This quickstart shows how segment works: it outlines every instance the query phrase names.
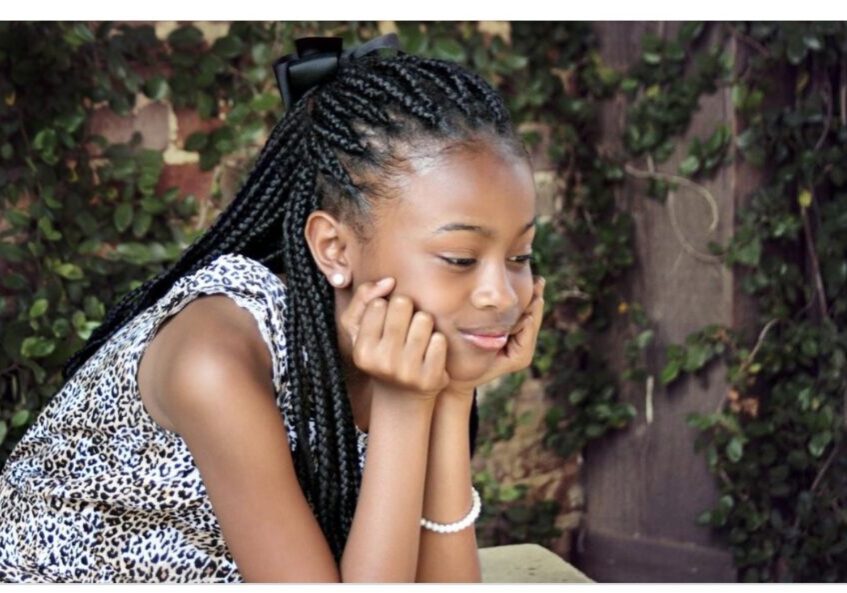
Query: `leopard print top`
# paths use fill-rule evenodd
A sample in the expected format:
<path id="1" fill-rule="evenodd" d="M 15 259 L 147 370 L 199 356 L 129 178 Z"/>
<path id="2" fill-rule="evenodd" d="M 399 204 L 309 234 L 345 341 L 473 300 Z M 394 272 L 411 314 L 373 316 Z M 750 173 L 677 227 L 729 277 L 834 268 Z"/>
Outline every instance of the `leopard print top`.
<path id="1" fill-rule="evenodd" d="M 276 402 L 283 416 L 292 452 L 299 444 L 294 427 L 286 367 L 287 352 L 283 322 L 286 306 L 286 285 L 263 264 L 239 254 L 225 254 L 193 273 L 179 279 L 163 297 L 123 326 L 78 370 L 44 408 L 12 452 L 0 476 L 0 582 L 244 582 L 225 542 L 198 469 L 183 438 L 157 424 L 142 405 L 137 385 L 137 367 L 143 351 L 162 322 L 202 294 L 224 293 L 253 315 L 272 356 Z M 357 427 L 360 469 L 364 469 L 368 435 Z M 309 445 L 315 447 L 314 418 L 309 418 Z"/>

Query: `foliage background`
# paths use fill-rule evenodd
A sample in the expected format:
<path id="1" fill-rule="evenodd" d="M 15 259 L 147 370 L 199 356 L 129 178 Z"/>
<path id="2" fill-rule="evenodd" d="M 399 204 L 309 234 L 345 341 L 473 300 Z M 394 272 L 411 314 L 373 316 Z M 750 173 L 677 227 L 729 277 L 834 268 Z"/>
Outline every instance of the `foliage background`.
<path id="1" fill-rule="evenodd" d="M 621 384 L 655 379 L 665 386 L 720 363 L 732 388 L 714 414 L 692 415 L 688 422 L 702 433 L 696 442 L 720 489 L 719 502 L 696 518 L 723 536 L 743 581 L 842 581 L 847 577 L 847 462 L 844 455 L 847 282 L 847 56 L 845 23 L 685 23 L 675 37 L 644 36 L 641 56 L 624 72 L 603 64 L 591 23 L 236 22 L 219 26 L 213 40 L 200 24 L 94 23 L 0 23 L 0 442 L 0 460 L 4 460 L 41 409 L 61 387 L 60 367 L 102 320 L 109 304 L 171 263 L 228 202 L 282 108 L 269 63 L 292 50 L 295 36 L 341 34 L 347 47 L 395 29 L 406 51 L 458 61 L 475 69 L 502 90 L 543 174 L 548 212 L 539 229 L 536 272 L 548 277 L 545 321 L 534 366 L 487 391 L 481 411 L 480 458 L 487 459 L 498 442 L 510 440 L 530 418 L 515 411 L 515 396 L 528 379 L 543 382 L 547 404 L 541 437 L 545 449 L 572 468 L 588 442 L 628 426 L 636 410 L 618 398 Z M 654 343 L 657 327 L 640 304 L 622 299 L 621 282 L 635 264 L 632 217 L 615 203 L 615 191 L 630 178 L 647 172 L 648 197 L 662 202 L 680 185 L 698 186 L 736 158 L 762 168 L 762 181 L 736 222 L 731 240 L 702 254 L 743 273 L 743 290 L 758 304 L 753 337 L 731 327 L 707 326 L 665 349 L 663 370 L 654 378 L 644 363 L 644 351 Z M 479 532 L 481 545 L 534 541 L 547 545 L 564 535 L 556 518 L 580 508 L 556 499 L 529 501 L 526 484 L 503 485 L 483 462 L 474 477 L 485 498 Z M 91 130 L 101 109 L 126 117 L 152 102 L 200 118 L 192 133 L 152 148 L 139 133 L 118 144 Z M 656 173 L 688 126 L 699 97 L 728 86 L 744 129 L 717 126 L 711 136 L 693 141 L 676 175 Z M 629 98 L 622 154 L 598 154 L 598 106 L 620 96 Z M 633 330 L 625 347 L 629 368 L 615 375 L 593 343 L 616 316 L 625 316 Z M 187 192 L 167 174 L 174 163 L 189 163 L 212 181 L 209 196 Z M 740 73 L 721 44 L 702 43 L 707 26 L 751 48 L 755 56 Z M 695 76 L 680 75 L 693 64 Z"/>

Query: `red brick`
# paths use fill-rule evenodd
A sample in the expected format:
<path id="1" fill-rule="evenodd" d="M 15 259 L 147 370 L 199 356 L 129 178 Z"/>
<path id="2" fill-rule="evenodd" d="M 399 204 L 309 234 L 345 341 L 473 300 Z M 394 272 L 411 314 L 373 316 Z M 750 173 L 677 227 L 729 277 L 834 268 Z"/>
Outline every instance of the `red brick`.
<path id="1" fill-rule="evenodd" d="M 86 123 L 89 133 L 104 136 L 109 144 L 128 143 L 136 130 L 142 134 L 142 147 L 158 150 L 166 150 L 168 143 L 168 110 L 166 104 L 158 102 L 153 102 L 140 109 L 138 114 L 134 116 L 119 116 L 106 106 L 96 109 Z M 91 156 L 99 156 L 101 152 L 97 144 L 89 143 L 88 148 Z"/>
<path id="2" fill-rule="evenodd" d="M 204 121 L 194 109 L 182 108 L 178 109 L 174 109 L 177 121 L 177 135 L 176 142 L 178 147 L 183 148 L 186 139 L 192 134 L 196 132 L 203 132 L 208 133 L 223 125 L 223 121 L 214 117 Z"/>
<path id="3" fill-rule="evenodd" d="M 196 163 L 174 165 L 165 165 L 157 185 L 157 193 L 162 193 L 170 187 L 178 187 L 181 197 L 192 193 L 200 203 L 209 199 L 211 188 L 214 175 L 214 169 L 209 171 L 202 171 Z"/>

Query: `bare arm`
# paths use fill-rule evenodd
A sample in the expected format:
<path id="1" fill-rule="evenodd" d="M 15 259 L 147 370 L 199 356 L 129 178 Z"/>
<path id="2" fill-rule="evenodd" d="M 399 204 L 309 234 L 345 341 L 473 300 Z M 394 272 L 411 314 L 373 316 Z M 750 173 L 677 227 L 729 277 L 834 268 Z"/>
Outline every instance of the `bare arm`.
<path id="1" fill-rule="evenodd" d="M 420 522 L 430 426 L 434 402 L 421 402 L 411 399 L 407 402 L 383 401 L 375 394 L 370 416 L 367 457 L 356 511 L 341 563 L 341 572 L 344 582 L 414 582 L 417 564 L 420 535 Z M 406 411 L 398 406 L 408 406 Z"/>
<path id="2" fill-rule="evenodd" d="M 275 401 L 270 378 L 270 356 L 250 315 L 225 298 L 231 316 L 242 316 L 242 324 L 225 326 L 224 315 L 205 315 L 205 322 L 215 327 L 179 328 L 189 316 L 179 316 L 173 320 L 178 341 L 171 343 L 157 372 L 159 392 L 157 400 L 169 422 L 184 439 L 197 464 L 227 544 L 244 579 L 249 582 L 413 581 L 415 576 L 428 439 L 434 401 L 424 402 L 395 391 L 389 400 L 375 392 L 371 410 L 368 451 L 358 503 L 340 567 L 336 565 L 329 546 L 297 480 L 283 420 Z M 214 343 L 207 338 L 211 335 L 228 335 L 227 342 Z"/>
<path id="3" fill-rule="evenodd" d="M 308 504 L 297 480 L 282 417 L 275 403 L 271 384 L 243 362 L 229 340 L 226 346 L 196 345 L 176 357 L 173 371 L 169 373 L 164 408 L 169 419 L 186 443 L 198 467 L 227 545 L 243 578 L 248 582 L 339 582 L 340 577 L 330 548 Z"/>
<path id="4" fill-rule="evenodd" d="M 456 398 L 444 393 L 439 396 L 433 416 L 430 438 L 423 511 L 423 516 L 435 522 L 449 523 L 460 520 L 470 509 L 472 505 L 469 433 L 469 422 L 472 399 L 466 396 Z M 474 525 L 454 533 L 438 533 L 421 527 L 420 548 L 416 582 L 481 582 L 481 572 Z"/>

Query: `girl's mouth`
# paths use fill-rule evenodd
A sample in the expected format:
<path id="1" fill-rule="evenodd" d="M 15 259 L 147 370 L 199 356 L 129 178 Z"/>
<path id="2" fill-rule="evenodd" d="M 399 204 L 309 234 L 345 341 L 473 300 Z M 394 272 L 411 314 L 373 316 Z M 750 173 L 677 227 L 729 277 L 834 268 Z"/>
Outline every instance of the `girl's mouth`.
<path id="1" fill-rule="evenodd" d="M 459 333 L 469 342 L 475 346 L 484 350 L 491 351 L 498 351 L 505 346 L 509 338 L 509 334 L 504 334 L 500 336 L 483 336 L 460 331 Z"/>

